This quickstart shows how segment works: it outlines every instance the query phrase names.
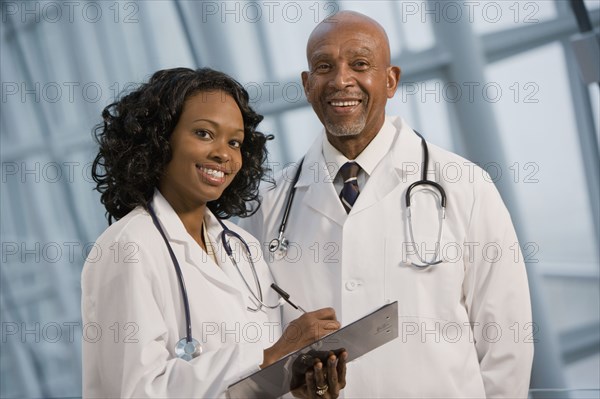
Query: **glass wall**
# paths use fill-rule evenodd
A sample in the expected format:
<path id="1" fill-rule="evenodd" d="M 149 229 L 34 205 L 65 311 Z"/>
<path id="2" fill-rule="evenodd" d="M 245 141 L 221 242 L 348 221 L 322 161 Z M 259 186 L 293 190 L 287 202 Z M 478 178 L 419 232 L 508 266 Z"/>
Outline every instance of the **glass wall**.
<path id="1" fill-rule="evenodd" d="M 380 1 L 245 2 L 241 1 L 0 1 L 0 53 L 1 81 L 0 127 L 2 178 L 0 194 L 2 261 L 0 280 L 0 308 L 1 312 L 0 397 L 78 397 L 81 393 L 81 340 L 95 333 L 81 324 L 79 278 L 85 258 L 94 249 L 93 242 L 108 224 L 89 172 L 96 149 L 91 133 L 104 107 L 129 86 L 143 81 L 159 68 L 210 66 L 234 75 L 248 88 L 254 106 L 266 116 L 261 129 L 276 136 L 270 144 L 271 161 L 275 169 L 300 158 L 322 129 L 303 94 L 299 73 L 306 69 L 305 46 L 309 34 L 319 21 L 340 9 L 358 10 L 380 21 L 389 35 L 394 63 L 402 67 L 402 83 L 396 96 L 388 103 L 388 113 L 400 115 L 431 142 L 500 171 L 496 182 L 514 218 L 528 267 L 536 321 L 544 330 L 535 355 L 548 354 L 550 361 L 536 360 L 532 388 L 599 388 L 600 338 L 598 168 L 589 167 L 594 163 L 588 137 L 599 137 L 598 86 L 581 84 L 569 40 L 578 30 L 567 1 L 494 2 Z M 595 28 L 600 20 L 599 1 L 586 1 Z"/>

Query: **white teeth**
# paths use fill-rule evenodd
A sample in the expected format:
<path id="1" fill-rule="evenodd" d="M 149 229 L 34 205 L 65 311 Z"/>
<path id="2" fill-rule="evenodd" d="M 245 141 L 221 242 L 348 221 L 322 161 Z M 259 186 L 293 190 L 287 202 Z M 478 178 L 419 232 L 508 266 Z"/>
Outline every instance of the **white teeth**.
<path id="1" fill-rule="evenodd" d="M 216 170 L 203 167 L 199 168 L 205 173 L 209 175 L 210 176 L 217 178 L 222 178 L 225 176 L 224 172 Z"/>
<path id="2" fill-rule="evenodd" d="M 361 102 L 357 101 L 332 101 L 331 104 L 332 106 L 336 106 L 340 107 L 355 106 L 359 104 Z"/>

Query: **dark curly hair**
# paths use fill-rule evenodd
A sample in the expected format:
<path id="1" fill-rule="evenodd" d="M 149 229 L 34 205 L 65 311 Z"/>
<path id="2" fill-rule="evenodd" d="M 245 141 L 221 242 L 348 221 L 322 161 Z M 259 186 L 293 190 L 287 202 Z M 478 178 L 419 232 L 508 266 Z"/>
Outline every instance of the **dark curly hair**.
<path id="1" fill-rule="evenodd" d="M 235 100 L 242 113 L 244 125 L 244 139 L 241 147 L 242 167 L 220 198 L 207 204 L 208 208 L 220 218 L 251 216 L 260 206 L 258 188 L 261 180 L 266 180 L 268 169 L 263 166 L 267 158 L 266 141 L 273 138 L 255 130 L 264 117 L 250 107 L 248 93 L 239 82 L 224 73 L 207 68 L 193 70 L 186 67 L 156 71 L 149 81 L 105 108 L 102 113 L 103 123 L 98 124 L 93 130 L 95 138 L 100 147 L 92 165 L 92 176 L 96 184 L 96 190 L 101 193 L 101 202 L 106 207 L 108 223 L 121 218 L 138 206 L 147 206 L 172 155 L 169 139 L 181 115 L 186 99 L 200 92 L 222 90 Z"/>

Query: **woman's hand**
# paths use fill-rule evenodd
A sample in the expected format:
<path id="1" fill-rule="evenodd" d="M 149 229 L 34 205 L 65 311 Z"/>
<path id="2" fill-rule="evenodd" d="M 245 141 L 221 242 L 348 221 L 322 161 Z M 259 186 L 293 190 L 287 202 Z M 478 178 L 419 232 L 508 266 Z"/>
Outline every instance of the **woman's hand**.
<path id="1" fill-rule="evenodd" d="M 306 313 L 291 322 L 284 331 L 282 337 L 271 347 L 264 351 L 264 360 L 260 367 L 263 368 L 273 363 L 282 357 L 306 346 L 312 343 L 326 335 L 340 328 L 340 323 L 336 320 L 335 310 L 332 308 L 325 308 Z"/>
<path id="2" fill-rule="evenodd" d="M 296 397 L 300 398 L 319 399 L 334 399 L 338 398 L 341 389 L 345 388 L 346 382 L 345 378 L 346 374 L 346 362 L 348 355 L 344 350 L 337 359 L 335 354 L 331 353 L 327 360 L 327 366 L 325 371 L 322 363 L 319 359 L 315 359 L 315 365 L 305 373 L 305 384 L 296 389 L 292 390 L 292 394 Z"/>

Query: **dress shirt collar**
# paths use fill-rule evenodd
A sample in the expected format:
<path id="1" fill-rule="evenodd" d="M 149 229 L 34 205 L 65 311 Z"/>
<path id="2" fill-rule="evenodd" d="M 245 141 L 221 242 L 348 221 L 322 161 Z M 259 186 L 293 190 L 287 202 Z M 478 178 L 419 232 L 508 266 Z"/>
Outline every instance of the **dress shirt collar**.
<path id="1" fill-rule="evenodd" d="M 355 160 L 366 174 L 370 176 L 377 165 L 384 157 L 391 147 L 394 137 L 396 129 L 387 116 L 383 125 L 379 132 L 367 146 L 358 156 Z M 347 158 L 328 141 L 326 134 L 323 134 L 323 142 L 322 147 L 324 159 L 327 165 L 334 165 L 335 168 L 327 167 L 331 180 L 335 179 L 338 171 L 342 165 L 350 160 Z"/>

